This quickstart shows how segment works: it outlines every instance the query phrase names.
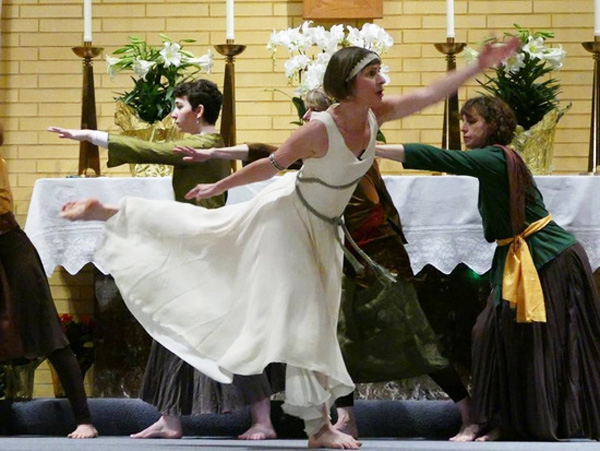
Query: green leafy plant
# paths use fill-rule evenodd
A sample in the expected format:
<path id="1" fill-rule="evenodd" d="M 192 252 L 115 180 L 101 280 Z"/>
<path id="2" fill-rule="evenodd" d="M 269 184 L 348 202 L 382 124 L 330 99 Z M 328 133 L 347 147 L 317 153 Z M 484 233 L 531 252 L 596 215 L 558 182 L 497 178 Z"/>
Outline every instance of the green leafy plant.
<path id="1" fill-rule="evenodd" d="M 505 33 L 506 37 L 518 36 L 523 44 L 520 50 L 513 56 L 497 67 L 493 75 L 485 75 L 485 81 L 477 81 L 487 93 L 502 98 L 513 110 L 517 118 L 517 123 L 527 130 L 540 121 L 550 111 L 557 107 L 559 102 L 558 95 L 561 91 L 559 82 L 549 74 L 554 71 L 560 69 L 566 53 L 561 46 L 555 47 L 546 47 L 546 40 L 554 37 L 554 33 L 549 31 L 538 31 L 534 32 L 515 24 L 516 33 Z M 477 57 L 477 53 L 468 47 L 465 52 L 466 59 L 472 59 Z"/>
<path id="2" fill-rule="evenodd" d="M 79 321 L 75 321 L 74 316 L 67 314 L 62 314 L 58 317 L 60 318 L 61 326 L 70 344 L 70 346 L 77 359 L 82 371 L 86 371 L 93 364 L 95 347 L 94 344 L 94 321 L 90 318 L 85 316 L 81 316 Z"/>
<path id="3" fill-rule="evenodd" d="M 174 107 L 174 89 L 176 85 L 192 79 L 202 70 L 209 72 L 213 65 L 213 53 L 209 50 L 203 57 L 195 57 L 193 53 L 183 49 L 183 45 L 196 41 L 192 39 L 184 39 L 174 42 L 166 35 L 160 34 L 163 46 L 159 48 L 148 45 L 143 39 L 133 36 L 129 36 L 130 43 L 114 51 L 112 56 L 106 56 L 107 68 L 111 78 L 121 71 L 131 70 L 136 74 L 132 78 L 134 85 L 132 90 L 121 93 L 115 99 L 123 102 L 134 110 L 136 114 L 141 120 L 150 123 L 160 120 L 170 114 Z"/>

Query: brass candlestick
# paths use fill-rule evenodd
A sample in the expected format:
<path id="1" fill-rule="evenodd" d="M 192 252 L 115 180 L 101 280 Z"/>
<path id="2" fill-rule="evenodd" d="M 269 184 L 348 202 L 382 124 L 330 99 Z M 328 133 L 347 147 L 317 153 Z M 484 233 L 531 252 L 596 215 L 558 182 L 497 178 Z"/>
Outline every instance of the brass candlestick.
<path id="1" fill-rule="evenodd" d="M 226 146 L 231 146 L 236 144 L 236 126 L 235 103 L 235 68 L 234 57 L 242 53 L 247 47 L 243 45 L 235 44 L 233 39 L 227 39 L 226 44 L 214 45 L 217 52 L 226 57 L 226 61 L 223 88 L 223 108 L 221 122 L 221 134 Z"/>
<path id="2" fill-rule="evenodd" d="M 92 46 L 92 42 L 84 42 L 84 46 L 73 47 L 72 49 L 75 54 L 83 59 L 83 80 L 82 99 L 81 122 L 81 128 L 95 130 L 97 129 L 94 80 L 92 59 L 100 54 L 103 50 L 103 48 Z M 86 141 L 80 142 L 79 164 L 78 175 L 85 177 L 93 177 L 100 176 L 100 167 L 98 146 Z"/>
<path id="3" fill-rule="evenodd" d="M 461 150 L 460 131 L 458 109 L 458 94 L 456 90 L 455 92 L 446 98 L 444 104 L 443 134 L 442 137 L 442 148 L 457 150 Z M 456 69 L 456 59 L 455 55 L 461 52 L 467 44 L 463 43 L 455 43 L 454 38 L 448 37 L 446 43 L 435 43 L 434 46 L 440 53 L 446 55 L 447 67 L 447 73 Z"/>
<path id="4" fill-rule="evenodd" d="M 594 63 L 594 70 L 592 92 L 591 117 L 590 137 L 588 163 L 588 173 L 595 175 L 600 174 L 600 149 L 599 145 L 600 135 L 600 36 L 595 36 L 594 41 L 581 43 L 588 52 L 593 53 Z"/>

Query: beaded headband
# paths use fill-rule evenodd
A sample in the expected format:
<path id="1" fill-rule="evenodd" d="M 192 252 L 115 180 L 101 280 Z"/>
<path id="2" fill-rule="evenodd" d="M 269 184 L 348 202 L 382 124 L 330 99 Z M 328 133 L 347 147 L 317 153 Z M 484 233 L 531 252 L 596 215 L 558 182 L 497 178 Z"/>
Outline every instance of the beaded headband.
<path id="1" fill-rule="evenodd" d="M 359 61 L 353 68 L 347 77 L 345 81 L 348 82 L 358 75 L 361 71 L 373 61 L 380 59 L 376 52 L 370 52 Z"/>

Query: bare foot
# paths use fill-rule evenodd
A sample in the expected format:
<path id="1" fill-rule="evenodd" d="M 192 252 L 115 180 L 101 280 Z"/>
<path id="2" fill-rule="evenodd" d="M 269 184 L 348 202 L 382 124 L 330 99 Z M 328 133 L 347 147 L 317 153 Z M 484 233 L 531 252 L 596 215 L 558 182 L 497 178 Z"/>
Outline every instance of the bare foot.
<path id="1" fill-rule="evenodd" d="M 483 426 L 475 423 L 470 423 L 468 424 L 463 424 L 457 434 L 449 439 L 451 441 L 460 442 L 475 441 L 481 432 Z"/>
<path id="2" fill-rule="evenodd" d="M 309 437 L 308 444 L 308 448 L 321 448 L 344 449 L 359 449 L 362 444 L 351 436 L 333 428 L 330 424 L 326 424 L 314 435 Z"/>
<path id="3" fill-rule="evenodd" d="M 161 418 L 149 427 L 135 434 L 131 434 L 130 437 L 138 439 L 153 438 L 159 438 L 178 439 L 183 436 L 182 426 L 180 417 L 176 416 L 161 416 Z"/>
<path id="4" fill-rule="evenodd" d="M 499 428 L 494 428 L 487 433 L 478 437 L 475 441 L 481 442 L 488 441 L 496 441 L 500 440 L 501 436 L 501 432 Z"/>
<path id="5" fill-rule="evenodd" d="M 253 424 L 249 429 L 242 434 L 238 436 L 238 439 L 243 440 L 260 440 L 273 439 L 277 438 L 276 433 L 272 425 Z"/>
<path id="6" fill-rule="evenodd" d="M 67 436 L 69 438 L 80 439 L 84 439 L 95 438 L 98 436 L 98 432 L 95 427 L 91 424 L 79 424 L 76 429 Z"/>
<path id="7" fill-rule="evenodd" d="M 106 220 L 115 214 L 117 210 L 111 207 L 106 207 L 96 199 L 90 198 L 91 199 L 80 200 L 67 202 L 61 209 L 59 216 L 72 221 L 79 220 Z"/>
<path id="8" fill-rule="evenodd" d="M 333 428 L 339 431 L 349 435 L 358 440 L 358 430 L 355 419 L 353 407 L 349 406 L 347 407 L 341 407 L 336 409 L 338 418 L 336 422 L 333 426 Z"/>

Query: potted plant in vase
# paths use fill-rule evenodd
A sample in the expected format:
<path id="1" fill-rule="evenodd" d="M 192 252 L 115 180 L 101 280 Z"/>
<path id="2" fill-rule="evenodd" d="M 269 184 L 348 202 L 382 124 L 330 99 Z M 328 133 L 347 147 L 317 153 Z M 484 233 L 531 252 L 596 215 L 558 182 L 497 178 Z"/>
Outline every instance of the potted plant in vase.
<path id="1" fill-rule="evenodd" d="M 515 111 L 518 126 L 516 136 L 511 146 L 519 151 L 534 174 L 550 174 L 552 170 L 553 146 L 556 127 L 559 120 L 570 106 L 560 108 L 558 96 L 560 92 L 560 85 L 557 79 L 552 76 L 552 72 L 561 69 L 566 53 L 560 45 L 556 47 L 547 46 L 546 41 L 555 35 L 549 31 L 532 31 L 515 24 L 516 33 L 505 33 L 506 37 L 518 36 L 523 44 L 517 53 L 495 69 L 493 75 L 484 74 L 485 80 L 477 80 L 486 93 L 501 98 Z M 474 60 L 479 55 L 468 46 L 464 53 L 467 60 Z"/>
<path id="2" fill-rule="evenodd" d="M 140 37 L 130 36 L 128 44 L 114 51 L 112 56 L 106 56 L 107 68 L 111 78 L 124 71 L 134 71 L 132 78 L 134 86 L 131 90 L 119 94 L 115 99 L 117 103 L 115 117 L 115 122 L 124 134 L 152 141 L 163 141 L 176 139 L 182 135 L 172 121 L 170 114 L 173 110 L 175 100 L 173 92 L 176 85 L 192 79 L 201 71 L 209 73 L 213 65 L 213 55 L 210 50 L 203 56 L 197 57 L 191 52 L 183 49 L 185 44 L 196 42 L 192 39 L 184 39 L 174 42 L 166 35 L 160 34 L 162 48 L 149 45 Z M 171 175 L 172 167 L 163 165 L 137 164 L 131 166 L 132 176 L 160 176 Z"/>
<path id="3" fill-rule="evenodd" d="M 302 125 L 302 118 L 306 112 L 303 97 L 308 91 L 321 87 L 327 65 L 333 53 L 341 48 L 351 46 L 357 46 L 372 50 L 380 54 L 386 53 L 394 44 L 393 38 L 380 26 L 370 23 L 365 23 L 360 29 L 340 24 L 332 25 L 328 31 L 322 26 L 312 26 L 312 21 L 306 21 L 298 27 L 277 31 L 273 31 L 267 44 L 267 49 L 274 58 L 279 47 L 283 47 L 290 55 L 284 64 L 285 75 L 290 85 L 297 84 L 291 99 L 299 119 L 292 124 Z M 381 73 L 389 84 L 389 66 L 382 65 Z M 385 137 L 378 131 L 378 140 L 385 142 Z M 283 92 L 275 88 L 273 91 Z"/>

